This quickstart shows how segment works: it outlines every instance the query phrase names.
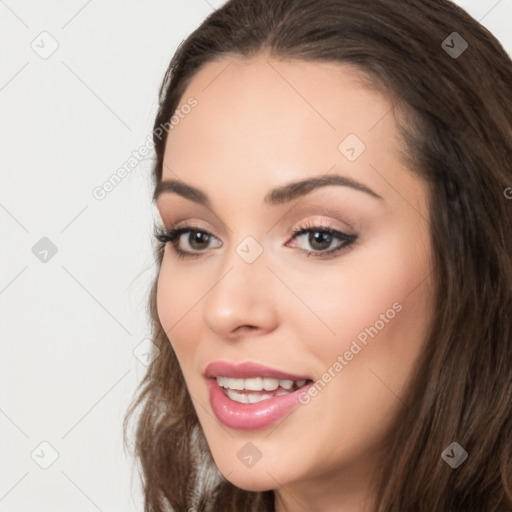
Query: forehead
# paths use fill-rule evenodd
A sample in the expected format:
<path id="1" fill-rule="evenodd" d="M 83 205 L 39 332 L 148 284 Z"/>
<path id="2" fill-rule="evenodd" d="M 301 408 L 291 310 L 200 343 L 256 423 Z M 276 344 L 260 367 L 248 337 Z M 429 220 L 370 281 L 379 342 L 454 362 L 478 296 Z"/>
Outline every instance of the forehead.
<path id="1" fill-rule="evenodd" d="M 264 54 L 248 59 L 237 57 L 220 59 L 206 64 L 194 76 L 184 92 L 177 110 L 179 121 L 169 132 L 164 157 L 163 179 L 179 177 L 188 183 L 207 188 L 229 183 L 233 187 L 258 189 L 258 184 L 264 184 L 265 193 L 270 186 L 314 175 L 323 174 L 336 167 L 340 174 L 368 183 L 376 183 L 375 168 L 397 167 L 401 142 L 397 132 L 392 102 L 381 93 L 363 86 L 365 76 L 353 65 L 328 62 L 309 62 L 294 60 L 275 60 Z M 356 160 L 351 160 L 344 152 L 347 139 L 360 154 Z M 197 103 L 194 108 L 183 108 L 192 97 Z"/>
<path id="2" fill-rule="evenodd" d="M 369 131 L 382 116 L 391 109 L 392 105 L 382 94 L 363 86 L 365 77 L 358 68 L 350 64 L 327 62 L 308 62 L 297 60 L 275 60 L 263 54 L 247 59 L 239 57 L 225 58 L 204 64 L 192 79 L 181 98 L 181 106 L 191 97 L 197 98 L 199 104 L 194 113 L 200 112 L 200 116 L 195 115 L 188 123 L 190 130 L 199 128 L 193 120 L 210 121 L 215 116 L 215 124 L 209 134 L 222 133 L 236 134 L 237 127 L 260 129 L 261 123 L 266 125 L 265 133 L 279 132 L 283 135 L 295 135 L 297 130 L 304 132 L 304 126 L 297 122 L 310 123 L 309 136 L 314 130 L 322 135 L 335 133 L 339 137 L 348 129 L 362 133 Z M 183 130 L 174 130 L 174 135 Z"/>

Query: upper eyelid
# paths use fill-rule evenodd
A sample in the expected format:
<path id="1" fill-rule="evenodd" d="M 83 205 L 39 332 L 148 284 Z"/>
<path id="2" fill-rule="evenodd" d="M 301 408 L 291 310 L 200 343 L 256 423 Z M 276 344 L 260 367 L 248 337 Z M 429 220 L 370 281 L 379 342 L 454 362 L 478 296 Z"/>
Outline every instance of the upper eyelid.
<path id="1" fill-rule="evenodd" d="M 336 219 L 336 222 L 340 222 L 349 229 L 356 230 L 358 223 L 353 213 L 348 213 L 354 209 L 354 204 L 349 200 L 347 205 L 343 205 L 343 201 L 339 204 L 326 202 L 320 200 L 310 201 L 305 201 L 301 203 L 297 203 L 293 208 L 294 212 L 293 216 L 316 217 L 324 216 Z M 164 217 L 169 217 L 173 211 L 173 216 L 177 216 L 182 217 L 183 221 L 191 217 L 195 217 L 195 209 L 189 210 L 188 206 L 181 211 L 181 207 L 175 208 L 171 208 L 167 204 L 159 206 L 157 203 L 157 209 L 159 217 L 163 222 Z M 216 214 L 211 210 L 200 214 L 200 217 L 206 217 L 208 223 L 220 223 L 222 231 L 232 231 L 228 225 Z M 172 223 L 169 218 L 169 223 L 177 225 L 180 221 Z M 287 213 L 284 217 L 288 217 Z M 342 221 L 340 217 L 344 217 Z M 323 190 L 322 188 L 317 190 Z"/>
<path id="2" fill-rule="evenodd" d="M 291 229 L 292 233 L 298 229 L 304 228 L 305 230 L 322 229 L 329 229 L 347 234 L 351 234 L 345 231 L 344 228 L 339 228 L 335 226 L 331 222 L 327 221 L 308 221 L 296 223 L 296 228 Z M 180 224 L 178 223 L 168 228 L 163 227 L 168 231 L 187 230 L 189 231 L 204 232 L 208 234 L 217 238 L 210 229 L 199 226 L 192 224 Z"/>
<path id="3" fill-rule="evenodd" d="M 322 215 L 334 216 L 338 215 L 334 212 L 330 211 L 325 211 L 312 216 L 303 221 L 295 222 L 287 231 L 293 231 L 293 226 L 305 225 L 306 227 L 319 228 L 328 228 L 348 234 L 357 230 L 357 226 L 355 226 L 351 223 L 337 219 L 336 221 L 324 219 L 313 219 Z M 212 232 L 209 228 L 204 228 L 201 226 L 195 225 L 194 221 L 185 221 L 184 225 L 179 221 L 175 223 L 170 222 L 170 226 L 168 230 L 187 228 L 193 230 L 200 231 L 204 231 L 214 236 Z M 344 226 L 337 227 L 335 222 L 342 224 Z"/>

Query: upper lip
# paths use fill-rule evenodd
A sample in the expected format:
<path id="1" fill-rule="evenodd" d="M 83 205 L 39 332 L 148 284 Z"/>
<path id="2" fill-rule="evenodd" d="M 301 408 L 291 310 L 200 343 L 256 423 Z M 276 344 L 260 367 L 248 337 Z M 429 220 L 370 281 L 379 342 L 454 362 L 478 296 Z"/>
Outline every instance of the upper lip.
<path id="1" fill-rule="evenodd" d="M 207 365 L 204 374 L 207 378 L 213 378 L 220 376 L 231 378 L 250 378 L 254 377 L 269 378 L 274 378 L 280 380 L 291 380 L 295 381 L 302 380 L 311 380 L 310 376 L 304 376 L 293 374 L 280 370 L 252 362 L 245 362 L 237 364 L 224 361 L 214 361 Z"/>

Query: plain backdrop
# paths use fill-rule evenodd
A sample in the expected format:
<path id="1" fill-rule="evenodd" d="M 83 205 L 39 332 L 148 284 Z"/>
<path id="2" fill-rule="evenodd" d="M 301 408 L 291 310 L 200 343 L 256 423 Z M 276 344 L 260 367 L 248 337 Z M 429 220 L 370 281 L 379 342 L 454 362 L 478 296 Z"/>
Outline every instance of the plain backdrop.
<path id="1" fill-rule="evenodd" d="M 0 222 L 2 236 L 0 274 L 1 353 L 0 369 L 0 512 L 126 512 L 143 510 L 138 473 L 122 446 L 122 418 L 146 369 L 149 328 L 146 309 L 150 284 L 155 275 L 152 251 L 152 226 L 158 212 L 151 202 L 150 154 L 111 189 L 103 185 L 145 142 L 151 133 L 161 79 L 178 44 L 220 3 L 212 0 L 155 0 L 151 1 L 89 0 L 30 2 L 19 0 L 0 0 L 0 41 L 2 52 L 0 71 L 0 166 L 2 183 L 0 189 Z M 510 55 L 512 51 L 512 0 L 458 0 L 459 4 L 496 35 Z"/>

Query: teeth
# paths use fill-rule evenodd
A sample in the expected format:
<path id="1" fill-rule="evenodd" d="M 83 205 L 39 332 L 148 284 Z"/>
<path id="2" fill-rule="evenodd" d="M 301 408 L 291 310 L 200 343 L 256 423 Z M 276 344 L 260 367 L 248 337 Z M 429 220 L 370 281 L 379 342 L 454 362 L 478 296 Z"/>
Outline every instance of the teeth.
<path id="1" fill-rule="evenodd" d="M 293 384 L 293 381 L 291 380 L 280 380 L 279 382 L 280 386 L 288 390 L 292 388 Z"/>
<path id="2" fill-rule="evenodd" d="M 263 388 L 268 391 L 276 390 L 279 386 L 279 380 L 274 378 L 263 378 Z"/>
<path id="3" fill-rule="evenodd" d="M 256 395 L 252 395 L 241 393 L 239 393 L 236 391 L 228 388 L 227 393 L 228 397 L 232 400 L 241 403 L 255 403 L 272 398 L 273 396 L 272 394 Z"/>
<path id="4" fill-rule="evenodd" d="M 297 389 L 303 386 L 306 382 L 306 380 L 293 381 L 288 379 L 280 380 L 273 378 L 263 378 L 259 377 L 242 379 L 217 376 L 216 379 L 219 385 L 230 390 L 267 391 L 273 391 L 280 387 L 286 390 L 290 390 L 295 387 Z"/>
<path id="5" fill-rule="evenodd" d="M 247 378 L 243 380 L 244 384 L 244 389 L 248 390 L 257 391 L 261 391 L 263 388 L 262 378 Z"/>

